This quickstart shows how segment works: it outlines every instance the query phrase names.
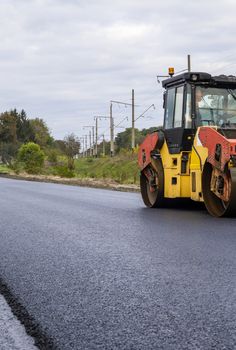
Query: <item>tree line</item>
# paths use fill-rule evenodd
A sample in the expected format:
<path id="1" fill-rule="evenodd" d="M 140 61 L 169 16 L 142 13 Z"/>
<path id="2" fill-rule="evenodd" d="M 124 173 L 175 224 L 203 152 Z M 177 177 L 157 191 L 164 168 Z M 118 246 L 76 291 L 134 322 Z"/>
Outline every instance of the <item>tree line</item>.
<path id="1" fill-rule="evenodd" d="M 19 149 L 21 145 L 26 143 L 31 142 L 38 144 L 42 148 L 50 147 L 53 143 L 53 139 L 46 124 L 44 120 L 40 118 L 29 119 L 24 109 L 19 112 L 15 109 L 0 114 L 0 155 L 2 162 L 10 165 L 15 158 Z"/>
<path id="2" fill-rule="evenodd" d="M 65 155 L 67 158 L 68 169 L 73 169 L 75 155 L 79 153 L 80 149 L 80 143 L 77 137 L 73 134 L 68 135 L 62 140 L 55 140 L 52 136 L 50 131 L 45 121 L 41 118 L 29 118 L 23 109 L 19 112 L 15 109 L 0 114 L 0 158 L 1 162 L 10 166 L 14 167 L 18 161 L 25 163 L 25 169 L 29 172 L 39 172 L 45 158 L 49 159 L 56 164 L 58 155 Z"/>
<path id="3" fill-rule="evenodd" d="M 52 135 L 45 121 L 41 118 L 29 118 L 24 110 L 18 111 L 14 109 L 0 114 L 0 158 L 1 162 L 13 167 L 20 162 L 25 163 L 25 169 L 29 172 L 40 172 L 40 167 L 42 167 L 45 159 L 50 163 L 57 164 L 59 155 L 66 157 L 67 161 L 66 167 L 69 171 L 73 171 L 75 164 L 74 165 L 75 156 L 81 154 L 81 145 L 78 137 L 72 133 L 68 135 L 62 140 L 55 140 Z M 118 154 L 123 150 L 131 150 L 131 128 L 127 128 L 122 132 L 118 133 L 115 139 L 115 153 Z M 150 128 L 141 130 L 135 129 L 135 137 L 137 146 L 141 143 L 147 134 L 155 130 L 157 128 Z M 98 143 L 98 155 L 102 155 L 105 147 L 105 154 L 110 155 L 110 143 L 106 141 Z M 26 164 L 28 159 L 28 165 Z"/>
<path id="4" fill-rule="evenodd" d="M 132 128 L 127 128 L 122 132 L 118 133 L 115 138 L 115 154 L 118 154 L 123 151 L 131 151 L 132 149 L 131 142 Z M 138 147 L 143 141 L 146 136 L 150 133 L 161 127 L 157 127 L 143 128 L 142 130 L 136 129 L 135 130 L 135 134 L 136 146 Z M 105 154 L 108 155 L 110 154 L 110 143 L 109 141 L 105 141 Z M 103 142 L 98 143 L 98 153 L 99 155 L 103 154 Z"/>

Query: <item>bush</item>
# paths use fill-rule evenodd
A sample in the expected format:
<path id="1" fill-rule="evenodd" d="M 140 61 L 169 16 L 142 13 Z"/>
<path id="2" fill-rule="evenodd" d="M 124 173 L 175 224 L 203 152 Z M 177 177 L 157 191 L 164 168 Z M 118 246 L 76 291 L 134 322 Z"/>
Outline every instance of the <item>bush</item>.
<path id="1" fill-rule="evenodd" d="M 18 145 L 18 144 L 9 143 L 3 142 L 1 142 L 0 145 L 0 155 L 1 159 L 4 164 L 11 165 L 11 164 L 16 156 L 17 155 Z"/>
<path id="2" fill-rule="evenodd" d="M 55 164 L 57 163 L 58 159 L 58 152 L 55 150 L 53 149 L 48 152 L 48 156 L 47 158 L 50 163 Z"/>
<path id="3" fill-rule="evenodd" d="M 45 157 L 44 153 L 40 148 L 40 146 L 32 142 L 29 142 L 29 143 L 22 145 L 19 150 L 18 155 L 18 159 L 21 163 L 22 161 L 23 166 L 27 173 L 32 174 L 37 174 L 41 172 L 44 163 L 44 159 Z"/>
<path id="4" fill-rule="evenodd" d="M 13 170 L 15 174 L 20 174 L 21 170 L 22 170 L 21 163 L 19 161 L 15 160 L 16 161 L 13 161 L 9 167 Z"/>
<path id="5" fill-rule="evenodd" d="M 11 171 L 9 171 L 9 167 L 4 164 L 0 164 L 0 174 L 7 174 Z"/>
<path id="6" fill-rule="evenodd" d="M 56 166 L 54 169 L 54 170 L 53 174 L 61 177 L 71 178 L 75 176 L 74 172 L 72 170 L 68 169 L 68 167 L 64 165 L 65 166 Z"/>

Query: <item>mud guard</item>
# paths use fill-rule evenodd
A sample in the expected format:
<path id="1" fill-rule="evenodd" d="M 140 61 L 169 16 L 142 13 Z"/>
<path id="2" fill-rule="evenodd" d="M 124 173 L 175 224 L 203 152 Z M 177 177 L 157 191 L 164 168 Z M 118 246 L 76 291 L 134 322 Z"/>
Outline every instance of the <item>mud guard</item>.
<path id="1" fill-rule="evenodd" d="M 162 146 L 164 142 L 164 136 L 163 132 L 159 131 L 157 131 L 147 135 L 142 144 L 140 145 L 138 155 L 138 164 L 140 169 L 142 170 L 148 166 L 151 162 L 151 152 L 156 149 L 161 149 Z"/>

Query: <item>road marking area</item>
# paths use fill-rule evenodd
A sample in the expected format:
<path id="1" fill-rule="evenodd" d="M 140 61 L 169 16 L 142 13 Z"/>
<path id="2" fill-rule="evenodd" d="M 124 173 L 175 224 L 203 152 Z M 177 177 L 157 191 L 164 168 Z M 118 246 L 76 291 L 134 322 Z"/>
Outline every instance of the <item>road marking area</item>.
<path id="1" fill-rule="evenodd" d="M 6 301 L 2 295 L 0 295 L 0 350 L 35 350 L 39 349 L 34 345 L 34 339 L 27 334 L 23 325 L 19 321 L 13 314 L 11 310 Z"/>

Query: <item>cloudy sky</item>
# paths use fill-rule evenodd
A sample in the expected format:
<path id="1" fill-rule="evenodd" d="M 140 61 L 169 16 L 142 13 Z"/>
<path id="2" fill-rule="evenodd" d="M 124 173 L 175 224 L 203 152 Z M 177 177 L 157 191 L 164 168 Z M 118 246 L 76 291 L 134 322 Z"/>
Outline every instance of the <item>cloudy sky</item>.
<path id="1" fill-rule="evenodd" d="M 235 74 L 236 67 L 235 22 L 236 0 L 191 0 L 187 1 L 179 0 L 70 0 L 0 0 L 0 112 L 13 108 L 24 109 L 30 117 L 40 117 L 45 119 L 54 137 L 62 138 L 67 134 L 73 132 L 79 136 L 86 134 L 89 129 L 82 129 L 86 125 L 94 125 L 94 115 L 109 115 L 109 100 L 117 100 L 131 103 L 131 89 L 135 89 L 136 117 L 154 102 L 156 109 L 145 114 L 145 118 L 140 118 L 135 125 L 139 128 L 160 125 L 163 115 L 161 103 L 162 88 L 156 79 L 156 74 L 166 74 L 168 66 L 174 66 L 176 71 L 186 68 L 187 54 L 191 54 L 193 70 L 206 71 L 215 75 L 222 73 L 227 74 Z M 115 125 L 119 124 L 123 118 L 128 117 L 120 126 L 129 127 L 131 123 L 131 110 L 121 105 L 113 105 Z M 104 133 L 109 137 L 109 121 L 104 119 L 99 122 L 99 134 Z M 117 128 L 116 132 L 123 131 Z"/>

